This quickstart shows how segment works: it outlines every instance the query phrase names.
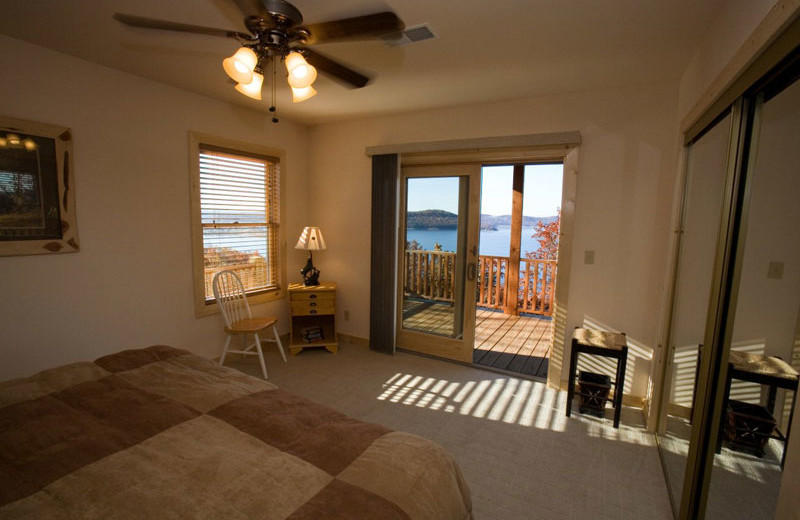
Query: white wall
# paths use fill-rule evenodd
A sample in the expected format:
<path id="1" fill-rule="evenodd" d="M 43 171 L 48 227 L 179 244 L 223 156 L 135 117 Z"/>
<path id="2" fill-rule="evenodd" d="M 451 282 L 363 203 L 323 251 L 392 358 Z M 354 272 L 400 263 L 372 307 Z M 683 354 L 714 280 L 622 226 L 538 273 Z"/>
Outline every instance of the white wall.
<path id="1" fill-rule="evenodd" d="M 73 130 L 78 222 L 81 248 L 80 253 L 0 258 L 0 379 L 22 376 L 47 367 L 80 360 L 90 360 L 112 351 L 161 343 L 189 349 L 203 355 L 219 355 L 223 339 L 221 316 L 217 315 L 197 320 L 194 315 L 190 232 L 188 131 L 192 130 L 287 150 L 286 217 L 287 240 L 292 241 L 305 224 L 308 128 L 283 120 L 278 125 L 272 124 L 266 114 L 246 110 L 106 68 L 1 36 L 0 71 L 0 114 L 69 127 Z M 260 306 L 255 313 L 278 315 L 286 325 L 289 307 L 282 301 Z M 303 254 L 288 249 L 290 281 L 303 262 Z"/>
<path id="2" fill-rule="evenodd" d="M 778 0 L 729 0 L 723 7 L 716 18 L 707 29 L 705 38 L 694 54 L 680 81 L 679 92 L 679 112 L 681 119 L 691 110 L 702 95 L 728 64 L 734 55 L 751 35 Z"/>
<path id="3" fill-rule="evenodd" d="M 638 396 L 646 395 L 650 351 L 655 342 L 659 300 L 667 253 L 668 224 L 678 152 L 677 111 L 677 84 L 661 84 L 575 93 L 374 118 L 315 127 L 311 130 L 312 155 L 310 168 L 313 204 L 308 208 L 316 225 L 322 226 L 329 249 L 314 257 L 326 278 L 338 281 L 338 323 L 340 332 L 366 338 L 369 334 L 369 313 L 371 164 L 364 147 L 387 144 L 580 130 L 582 136 L 577 193 L 574 250 L 567 330 L 582 323 L 585 317 L 626 332 L 641 348 L 636 347 L 628 374 L 637 374 L 631 391 Z M 595 250 L 595 265 L 582 264 L 585 249 Z M 343 311 L 350 310 L 350 321 L 343 321 Z"/>

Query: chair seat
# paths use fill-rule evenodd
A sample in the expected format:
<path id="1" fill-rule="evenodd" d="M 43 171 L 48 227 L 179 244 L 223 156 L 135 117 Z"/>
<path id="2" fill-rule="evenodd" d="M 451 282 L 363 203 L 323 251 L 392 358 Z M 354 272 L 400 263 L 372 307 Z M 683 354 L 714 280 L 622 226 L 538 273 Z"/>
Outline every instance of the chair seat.
<path id="1" fill-rule="evenodd" d="M 274 325 L 278 321 L 278 317 L 262 317 L 260 318 L 251 318 L 240 320 L 232 324 L 231 327 L 225 327 L 225 331 L 228 333 L 254 333 L 259 332 Z"/>
<path id="2" fill-rule="evenodd" d="M 627 339 L 625 333 L 620 333 L 582 328 L 576 328 L 573 334 L 573 339 L 583 345 L 619 351 L 627 345 Z"/>
<path id="3" fill-rule="evenodd" d="M 791 365 L 779 358 L 758 354 L 731 350 L 729 356 L 729 361 L 733 366 L 737 370 L 750 373 L 775 377 L 791 380 L 798 380 L 798 372 Z"/>

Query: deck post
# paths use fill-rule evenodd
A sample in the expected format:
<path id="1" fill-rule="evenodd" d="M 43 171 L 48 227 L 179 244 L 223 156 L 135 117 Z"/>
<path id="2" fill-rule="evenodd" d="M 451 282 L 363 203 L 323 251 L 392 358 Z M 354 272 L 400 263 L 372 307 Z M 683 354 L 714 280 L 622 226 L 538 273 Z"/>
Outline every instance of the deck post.
<path id="1" fill-rule="evenodd" d="M 521 255 L 521 237 L 523 214 L 524 170 L 524 164 L 515 164 L 513 174 L 512 216 L 510 234 L 510 249 L 506 275 L 505 296 L 505 314 L 518 315 L 519 311 L 518 304 L 520 259 Z"/>

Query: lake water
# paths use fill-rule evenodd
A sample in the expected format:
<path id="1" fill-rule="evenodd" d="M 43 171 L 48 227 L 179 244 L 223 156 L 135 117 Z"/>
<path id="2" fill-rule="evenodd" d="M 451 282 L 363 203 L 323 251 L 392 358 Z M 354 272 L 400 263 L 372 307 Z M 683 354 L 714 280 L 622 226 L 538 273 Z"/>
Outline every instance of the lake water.
<path id="1" fill-rule="evenodd" d="M 407 241 L 417 240 L 423 250 L 433 250 L 435 242 L 441 244 L 444 251 L 455 251 L 457 242 L 456 230 L 451 229 L 443 230 L 415 229 L 407 229 Z M 495 256 L 508 256 L 510 240 L 510 226 L 497 226 L 497 231 L 480 230 L 480 255 Z M 523 227 L 521 241 L 521 256 L 524 257 L 526 252 L 538 250 L 538 241 L 532 237 L 535 227 Z"/>

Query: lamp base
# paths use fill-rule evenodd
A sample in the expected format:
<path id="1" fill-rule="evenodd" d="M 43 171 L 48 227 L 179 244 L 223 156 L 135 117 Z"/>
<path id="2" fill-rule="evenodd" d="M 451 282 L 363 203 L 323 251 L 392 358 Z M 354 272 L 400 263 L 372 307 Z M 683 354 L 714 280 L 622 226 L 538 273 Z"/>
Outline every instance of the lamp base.
<path id="1" fill-rule="evenodd" d="M 314 267 L 311 271 L 306 272 L 303 276 L 304 282 L 303 282 L 305 286 L 315 286 L 319 285 L 319 279 L 320 271 Z"/>
<path id="2" fill-rule="evenodd" d="M 305 286 L 315 286 L 319 285 L 319 280 L 320 271 L 313 266 L 313 262 L 311 253 L 310 252 L 306 264 L 300 272 L 302 274 Z"/>

